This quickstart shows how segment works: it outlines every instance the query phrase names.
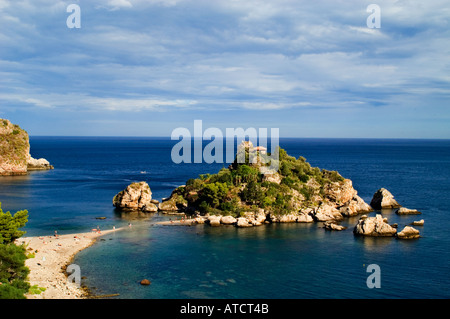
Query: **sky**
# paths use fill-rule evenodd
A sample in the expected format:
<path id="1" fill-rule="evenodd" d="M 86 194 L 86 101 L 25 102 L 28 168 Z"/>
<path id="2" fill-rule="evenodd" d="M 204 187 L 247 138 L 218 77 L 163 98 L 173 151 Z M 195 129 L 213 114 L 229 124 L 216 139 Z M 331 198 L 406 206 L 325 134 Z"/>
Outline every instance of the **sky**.
<path id="1" fill-rule="evenodd" d="M 0 118 L 6 118 L 19 125 L 33 136 L 170 136 L 175 128 L 184 127 L 193 132 L 194 120 L 203 120 L 203 128 L 216 127 L 225 132 L 225 128 L 279 128 L 280 137 L 407 138 L 450 138 L 450 3 L 446 0 L 415 1 L 387 0 L 334 0 L 330 1 L 268 0 L 0 0 Z M 80 7 L 81 28 L 68 28 L 67 19 L 72 13 L 66 10 L 71 3 Z M 380 7 L 380 28 L 369 28 L 367 20 L 371 13 L 366 10 L 371 3 Z"/>

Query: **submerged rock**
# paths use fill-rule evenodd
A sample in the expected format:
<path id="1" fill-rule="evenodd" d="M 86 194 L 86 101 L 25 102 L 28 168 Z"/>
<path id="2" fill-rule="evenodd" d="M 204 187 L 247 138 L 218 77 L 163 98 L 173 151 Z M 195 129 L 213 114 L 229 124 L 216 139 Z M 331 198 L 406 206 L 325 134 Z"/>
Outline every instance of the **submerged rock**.
<path id="1" fill-rule="evenodd" d="M 347 227 L 345 227 L 336 223 L 337 222 L 330 221 L 328 221 L 324 223 L 323 227 L 328 230 L 332 230 L 341 231 L 347 229 Z"/>
<path id="2" fill-rule="evenodd" d="M 375 209 L 392 208 L 398 208 L 402 206 L 395 200 L 393 195 L 386 189 L 385 188 L 381 188 L 374 194 L 370 204 L 371 207 Z"/>
<path id="3" fill-rule="evenodd" d="M 383 218 L 381 214 L 377 214 L 376 217 L 372 217 L 362 216 L 355 227 L 353 231 L 355 235 L 368 236 L 394 236 L 398 230 L 387 223 L 387 219 Z"/>
<path id="4" fill-rule="evenodd" d="M 148 279 L 144 279 L 140 281 L 140 284 L 143 285 L 150 285 L 151 283 Z"/>
<path id="5" fill-rule="evenodd" d="M 415 239 L 420 237 L 420 232 L 416 229 L 410 226 L 405 226 L 403 230 L 401 232 L 397 233 L 397 238 L 402 239 Z"/>

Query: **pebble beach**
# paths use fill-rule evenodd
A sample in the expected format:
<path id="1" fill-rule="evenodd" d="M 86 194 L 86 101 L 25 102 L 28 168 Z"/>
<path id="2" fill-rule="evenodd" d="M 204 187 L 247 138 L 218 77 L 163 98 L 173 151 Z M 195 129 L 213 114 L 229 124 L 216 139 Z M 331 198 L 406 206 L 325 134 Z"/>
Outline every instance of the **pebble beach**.
<path id="1" fill-rule="evenodd" d="M 76 253 L 92 245 L 99 237 L 121 229 L 117 229 L 95 231 L 73 234 L 68 234 L 52 236 L 40 236 L 19 238 L 16 242 L 17 245 L 26 244 L 27 253 L 31 256 L 26 261 L 26 266 L 30 269 L 29 282 L 31 286 L 37 285 L 40 288 L 45 288 L 45 290 L 38 294 L 29 294 L 25 296 L 29 299 L 84 299 L 88 297 L 88 293 L 74 282 L 69 282 L 66 268 L 71 262 Z"/>

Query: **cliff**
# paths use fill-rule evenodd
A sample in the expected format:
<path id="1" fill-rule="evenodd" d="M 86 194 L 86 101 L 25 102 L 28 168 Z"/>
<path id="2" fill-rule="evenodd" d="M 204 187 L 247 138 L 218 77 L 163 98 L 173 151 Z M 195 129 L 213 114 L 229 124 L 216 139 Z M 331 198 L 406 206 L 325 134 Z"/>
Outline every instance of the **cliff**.
<path id="1" fill-rule="evenodd" d="M 37 160 L 31 157 L 30 152 L 30 146 L 28 133 L 16 124 L 12 124 L 9 120 L 4 119 L 0 119 L 0 175 L 24 175 L 30 170 L 54 169 L 53 167 L 49 162 L 44 159 Z"/>

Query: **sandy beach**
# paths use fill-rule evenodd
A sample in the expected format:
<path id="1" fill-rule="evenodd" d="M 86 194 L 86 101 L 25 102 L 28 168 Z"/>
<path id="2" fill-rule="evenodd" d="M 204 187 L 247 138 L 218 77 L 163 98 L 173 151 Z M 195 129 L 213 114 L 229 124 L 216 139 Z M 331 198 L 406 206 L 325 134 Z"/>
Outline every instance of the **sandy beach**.
<path id="1" fill-rule="evenodd" d="M 53 236 L 45 236 L 27 237 L 19 238 L 15 243 L 27 245 L 27 253 L 34 254 L 34 258 L 28 258 L 25 265 L 30 269 L 29 280 L 31 286 L 35 285 L 47 289 L 40 294 L 28 294 L 27 299 L 82 299 L 87 297 L 86 292 L 74 283 L 68 281 L 66 271 L 66 266 L 70 264 L 75 254 L 93 244 L 98 237 L 122 229 L 122 228 L 107 230 L 99 232 L 91 232 Z"/>

